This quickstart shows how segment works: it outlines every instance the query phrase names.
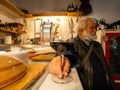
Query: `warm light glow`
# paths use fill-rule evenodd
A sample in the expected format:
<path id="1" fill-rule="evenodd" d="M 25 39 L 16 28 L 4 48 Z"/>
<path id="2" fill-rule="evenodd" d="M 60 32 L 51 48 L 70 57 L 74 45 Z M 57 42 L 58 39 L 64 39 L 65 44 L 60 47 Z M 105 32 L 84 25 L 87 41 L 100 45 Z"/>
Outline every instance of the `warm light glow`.
<path id="1" fill-rule="evenodd" d="M 52 33 L 50 34 L 55 35 L 56 39 L 58 37 L 62 39 L 64 41 L 65 41 L 69 38 L 71 37 L 70 30 L 71 32 L 71 25 L 72 25 L 76 22 L 71 23 L 71 20 L 75 19 L 74 20 L 75 22 L 77 17 L 69 16 L 39 16 L 41 17 L 36 17 L 35 21 L 36 20 L 40 20 L 41 18 L 42 22 L 41 24 L 44 22 L 52 22 Z M 40 26 L 38 22 L 36 26 Z M 40 31 L 41 31 L 41 29 L 37 29 Z M 57 29 L 57 33 L 55 33 L 56 31 Z M 74 29 L 73 27 L 72 29 Z"/>
<path id="2" fill-rule="evenodd" d="M 0 51 L 0 54 L 6 54 L 6 51 Z"/>

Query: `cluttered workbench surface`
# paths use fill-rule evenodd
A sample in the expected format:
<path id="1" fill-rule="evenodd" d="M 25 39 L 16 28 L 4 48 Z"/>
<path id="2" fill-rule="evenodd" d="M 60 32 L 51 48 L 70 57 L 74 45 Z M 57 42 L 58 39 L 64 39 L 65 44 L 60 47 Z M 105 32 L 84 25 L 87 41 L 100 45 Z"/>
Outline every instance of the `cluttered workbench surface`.
<path id="1" fill-rule="evenodd" d="M 20 47 L 24 48 L 28 48 L 32 50 L 28 53 L 29 58 L 34 61 L 50 61 L 55 55 L 56 51 L 49 46 L 44 46 L 44 47 L 36 45 L 21 45 Z"/>

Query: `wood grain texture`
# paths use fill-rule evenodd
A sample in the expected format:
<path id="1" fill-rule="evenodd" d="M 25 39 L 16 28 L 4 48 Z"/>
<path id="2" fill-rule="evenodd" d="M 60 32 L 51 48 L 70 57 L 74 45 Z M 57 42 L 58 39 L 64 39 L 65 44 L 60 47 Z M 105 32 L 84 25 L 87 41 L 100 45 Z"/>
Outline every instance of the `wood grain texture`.
<path id="1" fill-rule="evenodd" d="M 15 82 L 11 84 L 10 85 L 3 88 L 1 89 L 4 90 L 26 90 L 26 89 L 36 78 L 40 76 L 44 73 L 45 69 L 47 66 L 47 64 L 42 64 L 38 63 L 36 64 L 30 64 L 29 68 L 27 72 L 24 77 L 23 77 Z"/>
<path id="2" fill-rule="evenodd" d="M 47 61 L 53 60 L 51 59 L 56 55 L 54 53 L 50 53 L 48 54 L 40 54 L 30 57 L 31 60 L 37 60 L 40 61 L 38 60 Z"/>
<path id="3" fill-rule="evenodd" d="M 0 68 L 0 88 L 2 88 L 14 82 L 22 77 L 26 74 L 27 69 L 28 69 L 26 65 L 25 65 L 21 62 L 12 57 L 5 55 L 0 55 L 0 65 L 1 63 Z"/>

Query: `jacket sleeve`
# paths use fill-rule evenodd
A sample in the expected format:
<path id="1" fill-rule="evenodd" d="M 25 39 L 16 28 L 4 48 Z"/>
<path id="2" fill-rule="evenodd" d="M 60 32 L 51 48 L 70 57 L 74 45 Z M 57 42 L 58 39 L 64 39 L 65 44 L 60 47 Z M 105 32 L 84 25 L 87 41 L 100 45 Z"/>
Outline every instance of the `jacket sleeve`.
<path id="1" fill-rule="evenodd" d="M 75 52 L 74 45 L 72 43 L 65 54 L 65 58 L 66 56 L 69 60 L 72 68 L 73 66 L 74 68 L 79 67 L 80 63 L 80 61 L 76 53 Z"/>

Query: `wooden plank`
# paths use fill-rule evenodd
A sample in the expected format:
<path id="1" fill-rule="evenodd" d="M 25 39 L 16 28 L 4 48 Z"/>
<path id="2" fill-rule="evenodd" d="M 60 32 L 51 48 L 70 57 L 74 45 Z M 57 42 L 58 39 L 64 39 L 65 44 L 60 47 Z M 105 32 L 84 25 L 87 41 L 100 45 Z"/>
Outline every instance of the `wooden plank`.
<path id="1" fill-rule="evenodd" d="M 37 13 L 29 14 L 25 14 L 25 17 L 28 18 L 32 17 L 45 16 L 82 16 L 82 12 L 39 12 Z"/>
<path id="2" fill-rule="evenodd" d="M 18 8 L 10 2 L 7 0 L 0 0 L 0 4 L 1 3 L 9 9 L 21 16 L 22 16 L 26 15 Z"/>
<path id="3" fill-rule="evenodd" d="M 44 73 L 45 69 L 47 66 L 47 64 L 42 64 L 39 63 L 35 64 L 30 64 L 30 66 L 25 76 L 13 83 L 8 86 L 7 86 L 1 89 L 4 90 L 25 90 L 36 78 L 40 76 Z"/>
<path id="4" fill-rule="evenodd" d="M 50 53 L 46 54 L 43 54 L 31 55 L 32 57 L 29 58 L 34 61 L 40 61 L 38 60 L 43 61 L 51 61 L 52 59 L 55 55 L 55 53 Z"/>
<path id="5" fill-rule="evenodd" d="M 34 13 L 33 16 L 81 16 L 82 14 L 82 12 L 42 12 L 38 13 Z"/>

